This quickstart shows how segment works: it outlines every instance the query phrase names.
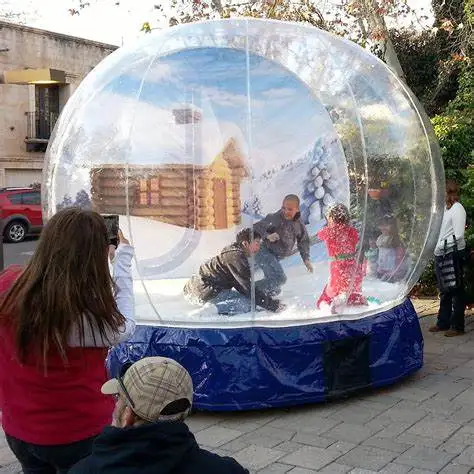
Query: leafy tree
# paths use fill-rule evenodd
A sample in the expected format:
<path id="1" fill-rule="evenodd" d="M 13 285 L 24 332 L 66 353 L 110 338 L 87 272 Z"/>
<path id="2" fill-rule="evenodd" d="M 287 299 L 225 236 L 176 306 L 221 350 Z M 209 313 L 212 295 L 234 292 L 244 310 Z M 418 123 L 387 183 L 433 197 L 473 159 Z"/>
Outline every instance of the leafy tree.
<path id="1" fill-rule="evenodd" d="M 312 0 L 171 0 L 170 9 L 165 11 L 161 4 L 153 4 L 149 15 L 154 18 L 146 19 L 142 25 L 141 32 L 150 33 L 153 29 L 162 27 L 166 24 L 170 26 L 204 20 L 237 17 L 245 17 L 275 19 L 298 22 L 317 27 L 348 38 L 375 52 L 384 59 L 399 77 L 405 77 L 385 22 L 385 18 L 397 19 L 401 16 L 407 17 L 413 15 L 413 11 L 405 0 L 343 0 L 328 7 L 324 2 Z M 69 12 L 73 15 L 79 15 L 84 8 L 91 6 L 91 0 L 71 0 Z M 117 0 L 114 5 L 120 6 L 121 2 Z"/>
<path id="2" fill-rule="evenodd" d="M 406 82 L 417 97 L 424 105 L 428 113 L 432 112 L 433 107 L 430 103 L 435 100 L 434 93 L 437 85 L 440 72 L 440 46 L 433 31 L 427 30 L 421 32 L 417 35 L 412 29 L 390 29 L 390 35 L 405 74 Z"/>
<path id="3" fill-rule="evenodd" d="M 407 83 L 422 103 L 430 116 L 442 113 L 449 102 L 455 98 L 459 85 L 459 77 L 466 64 L 470 64 L 472 60 L 472 54 L 474 34 L 473 28 L 474 0 L 432 0 L 433 8 L 435 15 L 435 21 L 432 29 L 422 31 L 417 34 L 411 29 L 390 29 L 390 36 L 406 76 Z"/>
<path id="4" fill-rule="evenodd" d="M 448 104 L 443 113 L 435 116 L 432 120 L 436 134 L 440 144 L 443 159 L 448 176 L 461 180 L 465 174 L 463 170 L 474 163 L 474 67 L 470 59 L 462 62 L 460 69 L 458 81 L 458 88 L 455 97 Z"/>
<path id="5" fill-rule="evenodd" d="M 9 2 L 0 1 L 0 20 L 12 22 L 22 24 L 25 20 L 25 16 L 23 12 L 18 12 L 11 10 Z"/>
<path id="6" fill-rule="evenodd" d="M 445 59 L 440 61 L 436 89 L 444 100 L 438 100 L 437 107 L 439 113 L 432 118 L 435 132 L 439 141 L 447 177 L 455 179 L 463 185 L 461 200 L 466 209 L 469 225 L 466 234 L 468 248 L 474 248 L 474 229 L 473 225 L 474 213 L 474 133 L 473 129 L 474 107 L 474 71 L 472 61 L 473 46 L 474 6 L 473 0 L 449 0 L 441 2 L 434 0 L 433 4 L 439 28 L 436 34 L 440 35 L 445 45 Z M 428 266 L 414 290 L 428 295 L 434 291 L 432 269 Z M 473 264 L 467 266 L 468 275 L 466 275 L 468 302 L 474 301 L 474 285 Z"/>

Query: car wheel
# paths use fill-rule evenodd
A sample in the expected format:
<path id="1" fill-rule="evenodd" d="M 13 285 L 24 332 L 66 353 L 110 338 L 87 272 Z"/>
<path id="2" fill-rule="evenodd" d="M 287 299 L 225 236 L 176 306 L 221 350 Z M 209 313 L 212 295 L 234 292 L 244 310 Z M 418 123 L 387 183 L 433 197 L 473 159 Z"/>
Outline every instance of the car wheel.
<path id="1" fill-rule="evenodd" d="M 26 224 L 20 221 L 13 221 L 8 224 L 5 229 L 4 237 L 7 242 L 13 243 L 17 243 L 21 242 L 26 238 L 27 228 Z"/>

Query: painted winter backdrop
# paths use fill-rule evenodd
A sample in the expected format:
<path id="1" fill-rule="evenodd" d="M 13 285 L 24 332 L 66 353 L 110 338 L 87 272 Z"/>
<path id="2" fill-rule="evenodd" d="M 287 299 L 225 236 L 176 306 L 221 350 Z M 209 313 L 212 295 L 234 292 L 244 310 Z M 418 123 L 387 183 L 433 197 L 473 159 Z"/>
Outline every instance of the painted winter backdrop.
<path id="1" fill-rule="evenodd" d="M 173 109 L 185 103 L 191 103 L 202 111 L 202 120 L 212 125 L 215 134 L 222 133 L 228 124 L 240 131 L 255 180 L 263 180 L 263 173 L 272 173 L 288 164 L 299 160 L 314 147 L 319 138 L 324 140 L 321 145 L 329 146 L 336 137 L 327 111 L 300 80 L 280 65 L 256 55 L 250 55 L 248 67 L 245 51 L 225 48 L 201 48 L 181 51 L 159 59 L 150 64 L 149 56 L 139 60 L 134 56 L 128 62 L 118 65 L 94 85 L 94 90 L 81 90 L 74 96 L 64 120 L 67 124 L 55 146 L 58 158 L 51 168 L 51 185 L 55 203 L 59 203 L 66 194 L 73 196 L 82 189 L 90 189 L 90 168 L 102 164 L 128 163 L 133 164 L 159 164 L 168 158 L 162 151 L 176 148 L 176 137 L 170 127 Z M 331 159 L 339 163 L 344 163 L 342 149 L 333 148 Z M 290 192 L 302 193 L 304 187 L 300 186 Z M 279 206 L 280 195 L 272 207 Z M 204 140 L 213 140 L 208 135 Z"/>
<path id="2" fill-rule="evenodd" d="M 336 138 L 327 136 L 318 139 L 312 147 L 298 158 L 265 171 L 251 183 L 246 185 L 251 189 L 245 189 L 245 183 L 242 187 L 244 196 L 248 196 L 243 205 L 243 212 L 258 218 L 275 211 L 285 194 L 297 194 L 301 200 L 301 209 L 302 219 L 305 224 L 309 225 L 308 230 L 313 231 L 320 227 L 329 207 L 336 202 L 341 202 L 349 206 L 349 185 L 346 162 L 341 158 L 340 144 Z"/>
<path id="3" fill-rule="evenodd" d="M 232 131 L 246 157 L 252 175 L 241 185 L 242 225 L 249 225 L 254 218 L 279 210 L 283 196 L 290 193 L 300 195 L 304 222 L 311 225 L 312 232 L 321 222 L 324 212 L 333 201 L 349 202 L 349 190 L 346 163 L 328 112 L 295 75 L 280 65 L 256 55 L 247 56 L 244 51 L 226 48 L 202 48 L 181 51 L 156 60 L 150 67 L 149 57 L 121 64 L 90 91 L 80 91 L 73 99 L 65 131 L 55 143 L 58 159 L 51 173 L 52 200 L 57 209 L 74 203 L 74 196 L 90 190 L 90 169 L 103 164 L 157 164 L 179 162 L 181 150 L 173 119 L 173 109 L 188 103 L 201 111 L 204 136 L 192 138 L 194 144 L 216 142 Z M 161 264 L 184 253 L 164 251 L 162 245 L 146 246 L 139 244 L 143 232 L 135 232 L 136 248 L 148 278 L 160 276 L 171 266 Z M 186 247 L 190 253 L 199 234 L 181 229 L 183 236 L 174 242 L 177 246 Z M 181 275 L 193 272 L 193 268 L 180 268 Z M 216 246 L 221 248 L 230 242 L 227 238 Z"/>

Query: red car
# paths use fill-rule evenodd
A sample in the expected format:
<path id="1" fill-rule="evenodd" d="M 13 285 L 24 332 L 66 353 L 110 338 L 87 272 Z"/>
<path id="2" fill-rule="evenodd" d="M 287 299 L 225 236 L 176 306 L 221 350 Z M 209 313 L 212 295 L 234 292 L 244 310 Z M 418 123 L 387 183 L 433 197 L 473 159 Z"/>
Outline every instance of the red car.
<path id="1" fill-rule="evenodd" d="M 26 188 L 6 188 L 0 189 L 0 219 L 3 219 L 4 233 L 4 238 L 6 242 L 17 243 L 23 241 L 27 235 L 37 234 L 41 231 L 43 224 L 41 204 L 41 192 L 37 189 L 24 187 Z"/>

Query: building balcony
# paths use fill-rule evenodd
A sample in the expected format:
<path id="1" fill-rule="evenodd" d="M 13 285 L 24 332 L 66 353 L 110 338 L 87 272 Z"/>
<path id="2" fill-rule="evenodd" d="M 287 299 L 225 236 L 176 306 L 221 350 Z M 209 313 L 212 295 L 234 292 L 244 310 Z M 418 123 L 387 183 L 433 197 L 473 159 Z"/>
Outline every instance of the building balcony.
<path id="1" fill-rule="evenodd" d="M 27 122 L 27 136 L 24 138 L 27 145 L 27 151 L 38 152 L 43 152 L 45 151 L 55 125 L 59 115 L 60 114 L 52 112 L 50 113 L 26 112 Z"/>

